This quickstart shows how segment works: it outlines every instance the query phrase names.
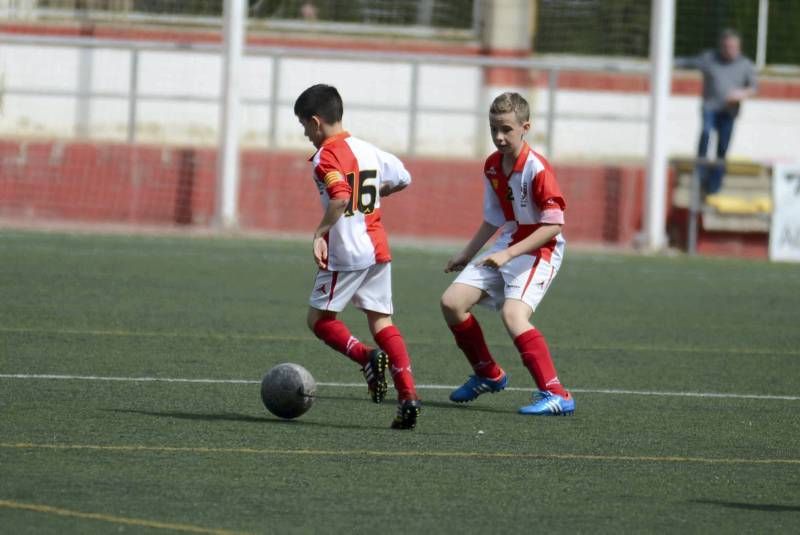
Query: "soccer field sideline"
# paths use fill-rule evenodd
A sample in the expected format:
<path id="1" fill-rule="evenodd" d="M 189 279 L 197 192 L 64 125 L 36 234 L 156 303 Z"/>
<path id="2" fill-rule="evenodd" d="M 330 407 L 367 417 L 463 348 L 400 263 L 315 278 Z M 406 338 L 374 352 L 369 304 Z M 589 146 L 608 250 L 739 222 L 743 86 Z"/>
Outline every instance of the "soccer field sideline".
<path id="1" fill-rule="evenodd" d="M 50 374 L 0 373 L 0 379 L 86 381 L 127 382 L 217 384 L 259 384 L 260 380 L 244 379 L 185 378 L 165 377 L 138 377 Z M 767 401 L 800 401 L 800 396 L 778 395 L 743 394 L 712 392 L 649 391 L 645 390 L 582 388 L 570 388 L 570 392 L 590 394 L 677 397 L 731 399 L 747 399 Z M 316 382 L 317 386 L 336 388 L 365 388 L 364 383 L 326 382 Z M 425 390 L 454 390 L 459 385 L 425 384 L 418 384 L 416 389 Z M 532 391 L 531 387 L 506 387 L 506 391 L 519 392 Z"/>
<path id="2" fill-rule="evenodd" d="M 212 331 L 200 332 L 176 332 L 149 330 L 103 329 L 65 329 L 37 328 L 14 326 L 0 326 L 0 333 L 23 334 L 55 334 L 60 335 L 135 338 L 221 339 L 263 341 L 317 342 L 317 338 L 311 335 L 279 335 L 259 333 L 216 332 Z M 655 345 L 602 344 L 584 345 L 572 345 L 560 342 L 551 344 L 552 348 L 560 351 L 571 350 L 589 350 L 604 351 L 608 350 L 646 352 L 699 353 L 757 355 L 777 355 L 800 356 L 800 348 L 721 347 L 707 347 L 685 346 L 666 347 Z M 454 342 L 427 338 L 412 338 L 409 343 L 415 345 L 439 345 L 452 346 Z M 491 345 L 512 347 L 513 343 L 504 340 L 488 339 Z"/>

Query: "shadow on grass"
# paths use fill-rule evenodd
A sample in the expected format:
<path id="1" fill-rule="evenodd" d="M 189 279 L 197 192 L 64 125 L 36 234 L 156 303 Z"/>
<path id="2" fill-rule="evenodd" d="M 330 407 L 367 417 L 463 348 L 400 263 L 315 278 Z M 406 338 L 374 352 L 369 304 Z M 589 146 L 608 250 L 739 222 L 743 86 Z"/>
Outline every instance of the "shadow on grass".
<path id="1" fill-rule="evenodd" d="M 322 395 L 318 393 L 315 395 L 315 399 L 320 400 L 329 400 L 346 401 L 362 403 L 367 403 L 371 404 L 371 402 L 366 395 L 362 396 L 331 395 Z"/>
<path id="2" fill-rule="evenodd" d="M 383 429 L 382 427 L 350 424 L 325 423 L 301 419 L 287 420 L 269 416 L 257 416 L 235 413 L 194 413 L 174 411 L 150 411 L 127 409 L 101 409 L 108 412 L 140 415 L 161 418 L 172 418 L 195 421 L 214 422 L 220 421 L 283 425 L 305 427 L 321 427 L 354 430 L 366 430 Z"/>
<path id="3" fill-rule="evenodd" d="M 729 508 L 755 511 L 776 512 L 800 512 L 800 506 L 792 505 L 764 504 L 760 504 L 736 502 L 732 502 L 717 500 L 691 500 L 691 502 L 700 504 L 713 505 Z"/>
<path id="4" fill-rule="evenodd" d="M 466 403 L 443 402 L 439 401 L 427 401 L 423 400 L 423 407 L 433 407 L 461 411 L 469 411 L 508 414 L 516 411 L 511 407 L 507 408 L 500 408 L 490 407 Z"/>
<path id="5" fill-rule="evenodd" d="M 432 401 L 427 400 L 423 397 L 422 401 L 423 409 L 433 407 L 440 409 L 497 413 L 501 413 L 505 414 L 511 412 L 516 412 L 511 408 L 505 409 L 489 407 L 471 404 L 457 404 L 452 402 Z M 316 399 L 324 399 L 342 401 L 348 401 L 366 403 L 372 405 L 368 398 L 364 397 L 328 395 L 317 395 Z M 383 404 L 394 404 L 394 399 L 387 399 Z"/>

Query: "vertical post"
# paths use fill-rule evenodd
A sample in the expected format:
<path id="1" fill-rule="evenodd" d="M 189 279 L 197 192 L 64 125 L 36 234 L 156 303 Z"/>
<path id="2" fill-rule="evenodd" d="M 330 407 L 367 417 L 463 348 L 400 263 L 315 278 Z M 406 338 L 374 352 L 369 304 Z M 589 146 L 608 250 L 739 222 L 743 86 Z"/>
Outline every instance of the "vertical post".
<path id="1" fill-rule="evenodd" d="M 554 158 L 553 150 L 556 109 L 556 98 L 558 83 L 558 77 L 559 73 L 557 69 L 551 68 L 548 72 L 548 88 L 547 111 L 547 129 L 545 146 L 547 158 Z"/>
<path id="2" fill-rule="evenodd" d="M 89 46 L 80 46 L 78 60 L 77 90 L 78 96 L 76 103 L 75 122 L 75 135 L 79 138 L 89 137 L 91 125 L 91 106 L 94 50 Z M 94 38 L 94 27 L 88 15 L 87 6 L 83 3 L 79 3 L 76 7 L 80 22 L 79 36 L 87 41 Z"/>
<path id="3" fill-rule="evenodd" d="M 477 105 L 474 112 L 475 116 L 475 157 L 479 159 L 485 158 L 486 124 L 488 110 L 486 93 L 486 89 L 482 78 L 478 77 L 477 82 L 476 94 L 477 98 Z"/>
<path id="4" fill-rule="evenodd" d="M 223 9 L 223 53 L 221 69 L 221 90 L 219 138 L 217 165 L 217 185 L 215 223 L 217 227 L 228 229 L 235 228 L 237 224 L 239 179 L 239 119 L 240 107 L 239 80 L 242 60 L 246 12 L 244 0 L 224 0 Z"/>
<path id="5" fill-rule="evenodd" d="M 479 38 L 481 34 L 483 21 L 482 20 L 483 13 L 482 8 L 482 0 L 472 0 L 472 29 L 475 38 Z"/>
<path id="6" fill-rule="evenodd" d="M 408 145 L 407 153 L 411 156 L 415 155 L 416 151 L 417 131 L 419 90 L 418 92 L 419 72 L 420 65 L 416 60 L 411 63 L 410 95 L 409 110 L 409 122 Z"/>
<path id="7" fill-rule="evenodd" d="M 671 86 L 673 51 L 675 0 L 652 0 L 650 43 L 651 80 L 650 119 L 648 137 L 648 155 L 645 197 L 644 246 L 652 251 L 661 250 L 666 244 L 665 222 L 666 218 L 667 148 L 668 132 L 667 111 Z"/>
<path id="8" fill-rule="evenodd" d="M 698 227 L 698 217 L 701 203 L 700 170 L 707 164 L 698 162 L 694 167 L 690 176 L 690 183 L 689 216 L 687 234 L 687 253 L 692 256 L 696 254 L 697 249 Z"/>
<path id="9" fill-rule="evenodd" d="M 756 62 L 756 68 L 759 70 L 763 70 L 766 64 L 767 44 L 768 22 L 769 6 L 769 0 L 759 0 L 758 23 Z"/>
<path id="10" fill-rule="evenodd" d="M 480 5 L 480 37 L 483 56 L 487 59 L 481 63 L 483 91 L 487 97 L 509 90 L 524 93 L 528 92 L 533 85 L 530 66 L 521 62 L 517 65 L 497 64 L 494 59 L 511 57 L 528 58 L 532 50 L 535 2 L 516 0 L 475 0 L 476 5 Z M 482 138 L 485 144 L 486 137 L 484 125 Z M 492 99 L 488 97 L 482 105 L 488 104 Z"/>
<path id="11" fill-rule="evenodd" d="M 139 59 L 140 53 L 139 49 L 134 46 L 131 50 L 131 54 L 129 72 L 129 87 L 127 121 L 127 141 L 130 146 L 128 151 L 129 157 L 129 169 L 131 180 L 132 192 L 129 202 L 129 219 L 134 222 L 138 216 L 138 208 L 141 191 L 138 161 L 138 149 L 135 145 L 136 139 L 136 131 L 138 120 L 138 103 Z"/>
<path id="12" fill-rule="evenodd" d="M 432 26 L 434 10 L 434 0 L 422 0 L 418 3 L 417 10 L 417 25 L 427 27 Z"/>
<path id="13" fill-rule="evenodd" d="M 280 85 L 279 81 L 280 63 L 280 58 L 278 54 L 272 55 L 271 70 L 272 74 L 270 94 L 269 115 L 269 130 L 268 135 L 269 147 L 273 149 L 277 148 L 277 142 L 279 98 L 279 91 Z"/>
<path id="14" fill-rule="evenodd" d="M 129 80 L 128 112 L 127 129 L 127 141 L 130 145 L 136 141 L 136 132 L 138 109 L 138 97 L 139 57 L 140 51 L 136 48 L 132 48 L 131 53 Z"/>
<path id="15" fill-rule="evenodd" d="M 94 50 L 88 46 L 80 46 L 78 60 L 78 96 L 76 104 L 75 127 L 75 135 L 80 138 L 85 138 L 90 135 L 91 123 L 91 109 L 93 65 Z M 84 39 L 91 39 L 85 36 Z"/>

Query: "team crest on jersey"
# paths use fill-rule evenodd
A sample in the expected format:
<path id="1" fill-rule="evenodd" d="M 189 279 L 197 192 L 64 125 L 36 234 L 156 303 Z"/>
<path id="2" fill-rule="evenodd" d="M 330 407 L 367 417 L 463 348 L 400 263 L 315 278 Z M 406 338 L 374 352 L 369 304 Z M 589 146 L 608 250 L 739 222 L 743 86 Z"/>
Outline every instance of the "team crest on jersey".
<path id="1" fill-rule="evenodd" d="M 491 179 L 492 186 L 494 190 L 498 189 L 499 185 L 499 183 L 498 179 Z"/>
<path id="2" fill-rule="evenodd" d="M 493 167 L 491 167 L 486 170 L 486 175 L 488 176 L 492 176 L 496 175 L 497 172 L 495 168 Z"/>
<path id="3" fill-rule="evenodd" d="M 528 193 L 528 185 L 527 181 L 523 181 L 521 186 L 521 190 L 520 203 L 521 207 L 526 207 L 527 205 Z"/>

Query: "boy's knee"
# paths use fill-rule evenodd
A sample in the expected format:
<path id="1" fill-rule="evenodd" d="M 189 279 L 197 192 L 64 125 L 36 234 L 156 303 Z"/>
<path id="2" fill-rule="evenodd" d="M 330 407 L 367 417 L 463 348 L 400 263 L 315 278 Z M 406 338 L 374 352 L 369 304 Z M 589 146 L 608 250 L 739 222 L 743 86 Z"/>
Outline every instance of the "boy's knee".
<path id="1" fill-rule="evenodd" d="M 504 325 L 508 328 L 514 324 L 519 321 L 519 316 L 512 310 L 507 307 L 503 307 L 500 312 L 501 319 Z"/>
<path id="2" fill-rule="evenodd" d="M 460 324 L 469 318 L 472 303 L 470 303 L 456 292 L 452 292 L 448 290 L 443 295 L 440 301 L 440 305 L 443 316 L 447 324 L 452 326 Z"/>
<path id="3" fill-rule="evenodd" d="M 313 308 L 309 308 L 307 316 L 307 325 L 310 330 L 316 334 L 316 326 L 319 321 L 325 317 L 329 317 L 331 315 L 323 311 Z"/>
<path id="4" fill-rule="evenodd" d="M 456 306 L 454 300 L 447 290 L 440 298 L 440 307 L 443 312 L 452 312 Z"/>
<path id="5" fill-rule="evenodd" d="M 517 336 L 531 327 L 530 320 L 531 311 L 526 305 L 522 306 L 517 303 L 511 303 L 507 302 L 500 311 L 501 320 L 509 333 L 513 336 Z"/>
<path id="6" fill-rule="evenodd" d="M 465 315 L 466 315 L 470 307 L 466 306 L 462 297 L 458 295 L 458 292 L 448 289 L 442 296 L 440 300 L 440 307 L 443 313 L 446 318 L 460 318 Z"/>

